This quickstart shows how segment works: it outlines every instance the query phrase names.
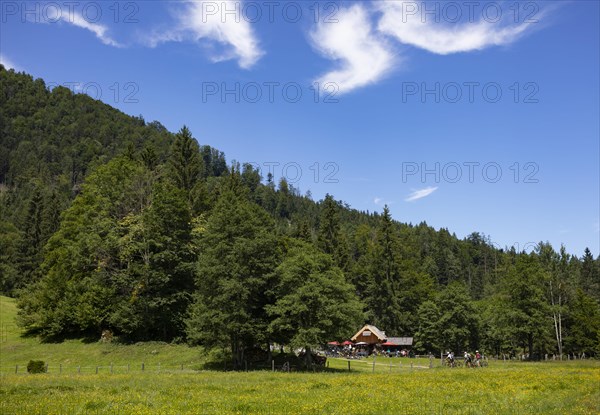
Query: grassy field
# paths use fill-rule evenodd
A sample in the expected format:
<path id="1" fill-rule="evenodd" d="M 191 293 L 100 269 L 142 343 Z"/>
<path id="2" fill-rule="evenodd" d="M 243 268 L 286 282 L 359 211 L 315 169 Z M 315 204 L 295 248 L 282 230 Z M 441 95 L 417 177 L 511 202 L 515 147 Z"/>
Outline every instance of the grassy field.
<path id="1" fill-rule="evenodd" d="M 95 371 L 95 366 L 108 367 L 112 363 L 115 370 L 125 370 L 128 364 L 132 368 L 141 368 L 142 363 L 149 367 L 156 367 L 159 363 L 165 368 L 172 368 L 179 367 L 183 364 L 186 369 L 201 369 L 206 362 L 206 358 L 201 348 L 193 348 L 183 345 L 174 345 L 157 342 L 141 343 L 127 346 L 95 342 L 86 344 L 80 340 L 67 340 L 61 343 L 41 343 L 35 338 L 24 338 L 20 336 L 21 330 L 16 326 L 15 321 L 17 310 L 15 300 L 0 296 L 0 373 L 10 372 L 14 373 L 16 364 L 20 366 L 20 370 L 24 371 L 28 360 L 43 360 L 49 364 L 51 373 L 62 364 L 64 372 L 77 372 L 77 367 L 81 365 L 81 372 Z"/>
<path id="2" fill-rule="evenodd" d="M 373 360 L 353 361 L 351 373 L 347 372 L 347 360 L 329 359 L 330 371 L 323 373 L 286 373 L 263 371 L 243 373 L 194 370 L 208 362 L 201 349 L 153 343 L 126 346 L 72 341 L 59 344 L 40 344 L 36 339 L 21 339 L 14 323 L 15 306 L 12 300 L 0 297 L 1 334 L 0 353 L 0 414 L 324 414 L 360 413 L 372 414 L 600 414 L 600 363 L 592 361 L 528 363 L 512 362 L 491 362 L 490 367 L 482 369 L 448 368 L 438 367 L 438 362 L 430 369 L 428 360 L 377 358 L 373 374 Z M 15 365 L 25 366 L 30 359 L 41 359 L 50 363 L 50 374 L 28 375 L 22 370 L 15 374 Z M 141 372 L 141 362 L 145 362 L 146 370 Z M 78 366 L 86 368 L 78 373 Z"/>

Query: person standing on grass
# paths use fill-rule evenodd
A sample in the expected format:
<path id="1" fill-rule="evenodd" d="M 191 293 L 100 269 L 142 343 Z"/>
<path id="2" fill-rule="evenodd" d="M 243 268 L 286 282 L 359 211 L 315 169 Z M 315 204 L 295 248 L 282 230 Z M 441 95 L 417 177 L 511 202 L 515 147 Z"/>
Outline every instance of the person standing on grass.
<path id="1" fill-rule="evenodd" d="M 475 364 L 478 366 L 480 366 L 481 355 L 479 351 L 477 350 L 476 349 L 475 356 Z"/>
<path id="2" fill-rule="evenodd" d="M 450 367 L 454 366 L 454 356 L 451 350 L 449 353 L 448 351 L 447 360 L 448 364 Z"/>
<path id="3" fill-rule="evenodd" d="M 464 362 L 466 367 L 471 367 L 472 365 L 472 358 L 470 354 L 466 351 L 464 353 Z"/>

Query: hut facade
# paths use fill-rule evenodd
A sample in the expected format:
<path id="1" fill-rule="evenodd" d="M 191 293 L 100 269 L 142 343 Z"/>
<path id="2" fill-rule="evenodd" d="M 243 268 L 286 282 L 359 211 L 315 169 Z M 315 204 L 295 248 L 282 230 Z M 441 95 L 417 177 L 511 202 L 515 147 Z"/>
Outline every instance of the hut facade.
<path id="1" fill-rule="evenodd" d="M 353 342 L 358 343 L 362 342 L 371 345 L 380 344 L 386 341 L 386 337 L 385 332 L 381 331 L 377 327 L 370 325 L 364 325 L 351 339 Z"/>

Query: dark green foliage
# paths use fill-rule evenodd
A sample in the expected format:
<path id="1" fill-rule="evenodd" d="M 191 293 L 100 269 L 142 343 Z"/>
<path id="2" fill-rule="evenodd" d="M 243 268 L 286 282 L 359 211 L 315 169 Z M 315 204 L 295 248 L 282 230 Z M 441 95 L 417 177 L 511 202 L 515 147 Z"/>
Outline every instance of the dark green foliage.
<path id="1" fill-rule="evenodd" d="M 273 232 L 274 226 L 272 219 L 258 206 L 248 201 L 246 197 L 235 190 L 240 185 L 238 175 L 234 170 L 227 181 L 225 188 L 203 230 L 199 234 L 199 244 L 201 253 L 198 260 L 197 279 L 197 293 L 187 321 L 187 335 L 191 342 L 231 349 L 234 368 L 241 367 L 246 350 L 257 344 L 266 344 L 269 339 L 267 331 L 268 322 L 264 306 L 272 302 L 273 274 L 278 262 L 278 242 Z"/>
<path id="2" fill-rule="evenodd" d="M 11 223 L 0 220 L 0 290 L 6 293 L 10 293 L 12 288 L 18 286 L 21 282 L 20 273 L 18 268 L 19 252 L 22 246 L 22 235 L 16 227 Z"/>
<path id="3" fill-rule="evenodd" d="M 437 231 L 426 224 L 404 224 L 393 220 L 387 206 L 382 214 L 357 211 L 328 195 L 318 203 L 282 178 L 276 185 L 273 175 L 263 178 L 253 165 L 234 163 L 229 169 L 223 153 L 207 145 L 199 146 L 187 127 L 172 135 L 157 121 L 146 123 L 142 117 L 131 117 L 87 96 L 58 87 L 48 91 L 42 80 L 0 69 L 0 291 L 19 296 L 20 322 L 28 331 L 49 339 L 73 336 L 98 338 L 104 328 L 125 340 L 183 340 L 231 349 L 234 365 L 240 368 L 246 352 L 274 341 L 312 347 L 327 337 L 349 337 L 361 321 L 332 307 L 335 295 L 341 309 L 357 310 L 364 303 L 366 320 L 393 336 L 415 336 L 418 350 L 437 352 L 442 348 L 486 348 L 487 353 L 572 353 L 598 353 L 600 302 L 600 260 L 587 249 L 581 258 L 567 254 L 563 247 L 558 253 L 548 244 L 540 244 L 533 255 L 495 248 L 489 237 L 476 231 L 462 240 L 444 228 Z"/>
<path id="4" fill-rule="evenodd" d="M 502 309 L 502 316 L 504 324 L 512 328 L 513 334 L 518 346 L 527 350 L 530 356 L 533 357 L 535 341 L 541 340 L 550 330 L 550 319 L 549 306 L 544 297 L 543 276 L 538 257 L 533 254 L 528 255 L 523 254 L 518 256 L 515 264 L 509 271 L 507 276 L 503 280 L 500 290 Z"/>
<path id="5" fill-rule="evenodd" d="M 599 353 L 600 343 L 600 308 L 598 302 L 593 298 L 586 294 L 580 289 L 578 289 L 570 305 L 568 316 L 567 326 L 569 334 L 567 337 L 565 347 L 570 351 L 579 354 L 584 353 L 589 356 Z"/>
<path id="6" fill-rule="evenodd" d="M 152 147 L 157 155 L 154 163 L 164 162 L 172 135 L 165 130 L 156 127 L 157 123 L 146 126 L 135 117 L 130 117 L 84 94 L 72 94 L 67 88 L 57 87 L 50 92 L 42 79 L 34 80 L 31 76 L 6 70 L 0 65 L 0 221 L 11 223 L 19 230 L 22 236 L 18 254 L 11 257 L 11 262 L 5 266 L 18 271 L 16 278 L 3 278 L 2 292 L 9 294 L 40 278 L 39 267 L 42 260 L 42 248 L 58 227 L 61 212 L 66 208 L 81 189 L 81 184 L 90 171 L 122 153 L 135 153 L 143 146 Z"/>
<path id="7" fill-rule="evenodd" d="M 586 248 L 583 255 L 581 265 L 581 285 L 583 290 L 588 294 L 600 302 L 600 255 L 595 261 L 588 247 Z"/>
<path id="8" fill-rule="evenodd" d="M 122 269 L 115 273 L 114 283 L 119 294 L 119 301 L 110 317 L 111 326 L 128 337 L 135 339 L 159 339 L 170 340 L 183 334 L 183 319 L 190 301 L 194 284 L 194 270 L 195 254 L 191 241 L 191 218 L 189 206 L 183 191 L 167 183 L 157 183 L 152 190 L 152 203 L 139 215 L 127 215 L 120 223 L 118 244 Z"/>
<path id="9" fill-rule="evenodd" d="M 311 245 L 296 241 L 288 251 L 284 260 L 277 269 L 276 303 L 267 307 L 268 312 L 272 319 L 268 328 L 274 337 L 289 344 L 294 348 L 305 348 L 309 350 L 325 343 L 331 339 L 342 339 L 354 331 L 364 322 L 363 307 L 356 296 L 352 285 L 346 281 L 341 270 L 335 266 L 330 256 L 319 252 Z"/>
<path id="10" fill-rule="evenodd" d="M 441 350 L 443 341 L 442 336 L 441 317 L 441 312 L 437 304 L 432 301 L 424 301 L 420 306 L 418 310 L 418 329 L 415 335 L 415 348 L 422 353 L 427 352 L 436 353 Z"/>
<path id="11" fill-rule="evenodd" d="M 224 153 L 216 149 L 210 147 L 210 146 L 205 145 L 201 147 L 201 152 L 204 168 L 204 177 L 219 177 L 227 173 L 228 169 Z"/>
<path id="12" fill-rule="evenodd" d="M 30 360 L 27 365 L 27 372 L 31 374 L 47 373 L 46 372 L 46 365 L 44 361 L 38 360 Z"/>
<path id="13" fill-rule="evenodd" d="M 466 287 L 458 283 L 453 283 L 441 292 L 436 302 L 441 310 L 439 323 L 440 337 L 433 340 L 438 340 L 443 349 L 455 351 L 455 353 L 465 350 L 471 350 L 477 347 L 478 339 L 478 316 L 477 316 Z"/>
<path id="14" fill-rule="evenodd" d="M 144 174 L 144 168 L 136 162 L 121 157 L 99 169 L 90 176 L 81 193 L 65 213 L 59 229 L 50 239 L 46 248 L 47 253 L 42 268 L 43 278 L 20 297 L 21 322 L 30 332 L 37 333 L 46 338 L 78 333 L 98 333 L 107 323 L 115 287 L 111 282 L 113 269 L 119 268 L 117 244 L 119 222 L 131 212 L 140 212 L 147 200 L 147 190 L 140 179 Z"/>
<path id="15" fill-rule="evenodd" d="M 398 242 L 396 232 L 393 225 L 389 211 L 386 205 L 383 215 L 380 219 L 380 224 L 376 234 L 375 243 L 371 252 L 370 267 L 369 272 L 370 276 L 366 294 L 366 300 L 370 315 L 370 319 L 376 326 L 381 327 L 388 333 L 400 334 L 401 328 L 401 311 L 398 293 L 400 282 L 399 266 L 397 260 Z"/>
<path id="16" fill-rule="evenodd" d="M 331 256 L 334 260 L 337 266 L 344 270 L 348 270 L 349 260 L 349 250 L 347 241 L 342 232 L 338 211 L 340 208 L 331 195 L 327 194 L 323 202 L 321 213 L 319 219 L 319 230 L 317 236 L 317 243 L 322 252 Z"/>
<path id="17" fill-rule="evenodd" d="M 152 174 L 141 164 L 126 157 L 111 161 L 91 175 L 71 207 L 65 213 L 60 228 L 49 241 L 43 267 L 44 277 L 20 297 L 21 323 L 28 330 L 49 339 L 68 335 L 85 333 L 99 336 L 102 329 L 109 328 L 132 338 L 169 340 L 182 333 L 182 321 L 193 287 L 193 263 L 195 259 L 192 249 L 189 207 L 183 193 L 167 182 L 152 184 Z"/>
<path id="18" fill-rule="evenodd" d="M 198 143 L 193 137 L 188 127 L 184 126 L 176 135 L 171 149 L 171 153 L 169 159 L 169 164 L 171 175 L 177 187 L 190 192 L 198 182 L 204 170 L 203 161 L 200 155 L 200 151 Z"/>
<path id="19" fill-rule="evenodd" d="M 283 218 L 290 218 L 291 214 L 292 204 L 292 197 L 291 193 L 290 188 L 285 178 L 281 178 L 279 185 L 276 210 L 277 215 Z"/>

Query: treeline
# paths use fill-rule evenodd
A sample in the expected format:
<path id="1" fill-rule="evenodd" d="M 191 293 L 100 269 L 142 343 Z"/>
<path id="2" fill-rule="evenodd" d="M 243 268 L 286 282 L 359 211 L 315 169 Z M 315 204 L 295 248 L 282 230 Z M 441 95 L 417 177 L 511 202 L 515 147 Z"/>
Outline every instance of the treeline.
<path id="1" fill-rule="evenodd" d="M 40 278 L 39 267 L 43 258 L 43 247 L 58 228 L 61 212 L 65 210 L 80 191 L 81 185 L 89 172 L 120 154 L 140 154 L 148 165 L 156 165 L 165 163 L 173 137 L 159 122 L 146 123 L 142 117 L 131 117 L 84 94 L 73 94 L 67 88 L 57 87 L 50 92 L 42 79 L 34 79 L 27 74 L 8 71 L 0 64 L 0 292 L 12 295 L 19 289 Z M 227 168 L 223 153 L 208 146 L 202 146 L 201 151 L 207 175 L 218 176 L 226 172 Z"/>
<path id="2" fill-rule="evenodd" d="M 3 293 L 19 296 L 21 326 L 48 341 L 73 336 L 98 337 L 103 330 L 110 330 L 124 341 L 152 340 L 181 341 L 230 349 L 234 363 L 239 366 L 249 351 L 277 342 L 298 347 L 316 347 L 328 340 L 348 338 L 364 321 L 376 325 L 391 336 L 415 336 L 417 351 L 482 349 L 489 354 L 528 352 L 532 358 L 547 353 L 600 354 L 600 261 L 587 250 L 581 258 L 541 242 L 533 253 L 496 249 L 486 237 L 476 232 L 461 240 L 444 228 L 437 231 L 423 223 L 416 226 L 393 221 L 386 206 L 381 214 L 357 211 L 329 196 L 317 203 L 282 179 L 264 178 L 250 164 L 226 164 L 224 154 L 208 146 L 200 146 L 186 126 L 173 136 L 157 122 L 146 124 L 142 117 L 129 117 L 106 105 L 59 87 L 49 91 L 41 80 L 0 68 L 1 94 L 0 230 L 0 281 Z"/>

